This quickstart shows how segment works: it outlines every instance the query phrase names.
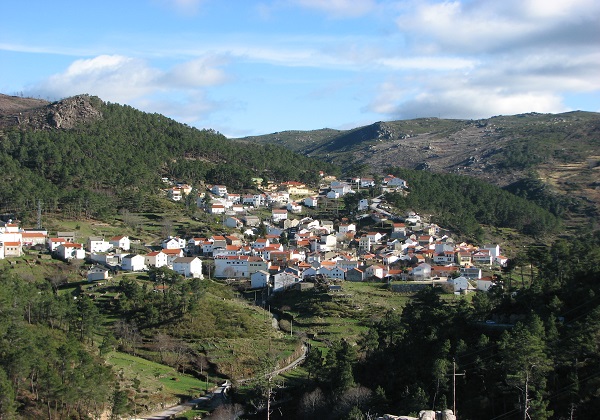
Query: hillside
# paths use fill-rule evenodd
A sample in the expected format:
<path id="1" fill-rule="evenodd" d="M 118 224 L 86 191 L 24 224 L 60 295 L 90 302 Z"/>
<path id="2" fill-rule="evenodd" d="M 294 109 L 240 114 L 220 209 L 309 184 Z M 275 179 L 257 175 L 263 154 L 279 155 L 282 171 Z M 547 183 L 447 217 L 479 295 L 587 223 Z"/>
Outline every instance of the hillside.
<path id="1" fill-rule="evenodd" d="M 122 207 L 138 211 L 149 205 L 148 197 L 157 194 L 164 185 L 160 179 L 164 177 L 198 186 L 204 182 L 224 184 L 239 192 L 253 188 L 252 178 L 257 176 L 276 181 L 296 180 L 314 184 L 318 179 L 318 171 L 337 172 L 334 166 L 295 153 L 276 145 L 257 146 L 253 143 L 232 141 L 211 129 L 199 130 L 157 114 L 144 113 L 128 106 L 106 103 L 96 97 L 81 95 L 53 103 L 4 95 L 0 99 L 0 157 L 6 182 L 0 188 L 1 211 L 23 217 L 23 213 L 32 212 L 39 199 L 44 203 L 47 210 L 73 213 L 77 215 L 98 216 Z"/>
<path id="2" fill-rule="evenodd" d="M 578 111 L 560 114 L 540 114 L 534 113 L 511 116 L 499 116 L 481 120 L 450 120 L 430 118 L 376 123 L 346 131 L 325 130 L 285 132 L 253 137 L 246 140 L 262 143 L 277 144 L 312 157 L 316 157 L 341 166 L 348 172 L 383 173 L 391 166 L 413 169 L 425 169 L 433 172 L 469 175 L 522 194 L 523 180 L 540 180 L 545 194 L 556 194 L 567 202 L 576 199 L 577 203 L 570 203 L 575 217 L 597 214 L 600 210 L 600 114 Z"/>

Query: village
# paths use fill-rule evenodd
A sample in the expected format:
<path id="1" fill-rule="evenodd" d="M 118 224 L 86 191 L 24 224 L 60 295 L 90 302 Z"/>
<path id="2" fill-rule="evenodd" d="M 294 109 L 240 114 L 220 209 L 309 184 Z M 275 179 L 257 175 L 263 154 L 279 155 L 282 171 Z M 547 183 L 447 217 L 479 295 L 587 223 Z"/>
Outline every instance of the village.
<path id="1" fill-rule="evenodd" d="M 92 236 L 80 238 L 73 232 L 56 232 L 52 235 L 45 229 L 26 229 L 11 221 L 0 223 L 0 260 L 19 257 L 30 248 L 44 249 L 53 257 L 62 261 L 83 260 L 88 263 L 86 279 L 90 282 L 108 280 L 118 272 L 141 272 L 166 267 L 185 277 L 247 281 L 250 289 L 265 289 L 270 293 L 277 293 L 290 288 L 312 288 L 316 283 L 325 284 L 329 291 L 340 291 L 344 281 L 373 281 L 388 282 L 392 291 L 409 293 L 431 284 L 443 286 L 457 294 L 464 294 L 475 290 L 486 291 L 494 284 L 493 270 L 505 266 L 508 259 L 502 255 L 499 244 L 483 244 L 479 246 L 463 242 L 455 242 L 451 233 L 413 212 L 397 216 L 389 212 L 382 196 L 360 199 L 347 216 L 341 218 L 336 222 L 307 216 L 304 210 L 317 208 L 320 201 L 337 202 L 349 194 L 375 187 L 377 181 L 384 191 L 407 193 L 407 182 L 391 175 L 379 180 L 357 177 L 341 181 L 321 174 L 322 187 L 316 192 L 299 182 L 291 181 L 278 184 L 256 179 L 258 194 L 232 194 L 225 185 L 211 185 L 199 193 L 188 185 L 164 179 L 166 196 L 173 201 L 181 201 L 192 193 L 198 208 L 220 221 L 224 230 L 205 237 L 189 237 L 169 236 L 154 244 L 132 250 L 130 237 L 123 235 L 110 237 Z"/>

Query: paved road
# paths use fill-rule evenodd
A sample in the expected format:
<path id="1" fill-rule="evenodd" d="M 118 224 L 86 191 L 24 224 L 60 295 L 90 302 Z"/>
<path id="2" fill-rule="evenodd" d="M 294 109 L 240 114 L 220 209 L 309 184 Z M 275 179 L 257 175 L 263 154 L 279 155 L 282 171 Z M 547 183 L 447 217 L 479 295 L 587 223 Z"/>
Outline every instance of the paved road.
<path id="1" fill-rule="evenodd" d="M 183 412 L 191 409 L 197 405 L 202 404 L 208 406 L 213 409 L 222 404 L 226 399 L 226 391 L 230 388 L 230 384 L 229 382 L 216 388 L 211 392 L 206 395 L 166 409 L 162 411 L 147 415 L 140 419 L 153 420 L 164 420 L 169 419 Z"/>

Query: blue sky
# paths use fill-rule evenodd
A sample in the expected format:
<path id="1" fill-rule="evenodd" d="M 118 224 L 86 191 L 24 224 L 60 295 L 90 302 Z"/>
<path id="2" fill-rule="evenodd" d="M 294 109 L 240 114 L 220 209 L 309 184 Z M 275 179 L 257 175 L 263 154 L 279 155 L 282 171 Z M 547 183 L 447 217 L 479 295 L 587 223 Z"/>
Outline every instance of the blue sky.
<path id="1" fill-rule="evenodd" d="M 445 1 L 423 0 L 160 0 L 46 1 L 4 1 L 0 18 L 0 93 L 54 100 L 86 92 L 107 101 L 126 104 L 148 112 L 157 112 L 198 128 L 212 128 L 232 138 L 288 130 L 307 130 L 327 127 L 345 129 L 380 121 L 420 117 L 479 118 L 528 112 L 600 111 L 600 3 L 596 0 L 479 0 Z"/>

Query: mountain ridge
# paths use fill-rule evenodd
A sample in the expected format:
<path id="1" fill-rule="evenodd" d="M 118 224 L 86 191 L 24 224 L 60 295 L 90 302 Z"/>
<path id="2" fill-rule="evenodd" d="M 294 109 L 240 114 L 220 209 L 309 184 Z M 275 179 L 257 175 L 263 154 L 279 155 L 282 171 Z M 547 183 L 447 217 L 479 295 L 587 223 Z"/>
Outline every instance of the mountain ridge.
<path id="1" fill-rule="evenodd" d="M 559 114 L 530 113 L 473 120 L 460 120 L 431 118 L 378 122 L 348 130 L 331 130 L 297 131 L 254 136 L 242 140 L 276 144 L 306 155 L 345 167 L 347 171 L 385 175 L 387 168 L 394 167 L 473 176 L 504 188 L 515 191 L 524 181 L 533 179 L 542 183 L 548 193 L 560 195 L 564 200 L 574 196 L 585 214 L 600 215 L 600 112 L 572 111 Z"/>

